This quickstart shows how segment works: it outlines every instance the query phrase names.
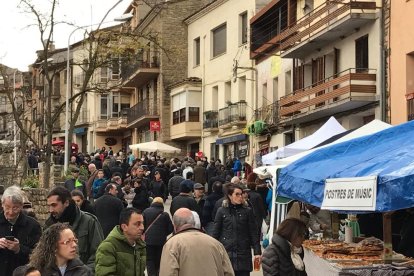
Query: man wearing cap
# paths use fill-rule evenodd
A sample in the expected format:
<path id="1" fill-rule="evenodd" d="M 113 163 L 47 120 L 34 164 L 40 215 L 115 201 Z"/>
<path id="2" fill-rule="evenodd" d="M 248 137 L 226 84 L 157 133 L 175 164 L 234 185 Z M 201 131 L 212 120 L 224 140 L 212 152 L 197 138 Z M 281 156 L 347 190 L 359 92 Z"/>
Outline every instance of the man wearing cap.
<path id="1" fill-rule="evenodd" d="M 75 189 L 81 190 L 83 194 L 86 194 L 86 187 L 85 183 L 81 180 L 79 178 L 80 173 L 79 172 L 79 168 L 75 167 L 72 167 L 71 170 L 72 174 L 72 178 L 65 181 L 64 185 L 70 192 L 74 190 Z"/>
<path id="2" fill-rule="evenodd" d="M 200 218 L 203 218 L 202 214 L 202 210 L 203 210 L 206 197 L 205 194 L 205 189 L 203 185 L 199 183 L 196 183 L 194 186 L 194 192 L 193 196 L 198 206 L 198 213 Z M 201 221 L 203 226 L 205 226 L 204 225 L 203 221 Z"/>

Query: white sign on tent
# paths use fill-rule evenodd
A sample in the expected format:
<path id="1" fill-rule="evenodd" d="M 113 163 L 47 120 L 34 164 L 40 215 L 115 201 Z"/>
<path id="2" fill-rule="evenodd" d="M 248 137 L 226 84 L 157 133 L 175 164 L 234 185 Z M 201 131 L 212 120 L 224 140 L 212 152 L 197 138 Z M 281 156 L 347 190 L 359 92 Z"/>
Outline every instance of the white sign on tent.
<path id="1" fill-rule="evenodd" d="M 370 176 L 366 177 L 340 178 L 325 179 L 324 196 L 321 209 L 351 211 L 375 211 L 376 206 L 377 184 L 377 176 Z"/>

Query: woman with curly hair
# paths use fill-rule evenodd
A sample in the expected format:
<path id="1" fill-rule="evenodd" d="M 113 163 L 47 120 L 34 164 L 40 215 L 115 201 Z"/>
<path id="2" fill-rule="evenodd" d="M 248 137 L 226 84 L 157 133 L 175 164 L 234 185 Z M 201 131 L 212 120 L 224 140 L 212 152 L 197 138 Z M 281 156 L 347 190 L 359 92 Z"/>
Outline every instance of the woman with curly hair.
<path id="1" fill-rule="evenodd" d="M 56 223 L 45 230 L 40 239 L 30 258 L 29 265 L 37 269 L 41 272 L 41 275 L 86 276 L 93 275 L 89 268 L 81 262 L 77 255 L 77 240 L 73 232 L 67 224 Z"/>

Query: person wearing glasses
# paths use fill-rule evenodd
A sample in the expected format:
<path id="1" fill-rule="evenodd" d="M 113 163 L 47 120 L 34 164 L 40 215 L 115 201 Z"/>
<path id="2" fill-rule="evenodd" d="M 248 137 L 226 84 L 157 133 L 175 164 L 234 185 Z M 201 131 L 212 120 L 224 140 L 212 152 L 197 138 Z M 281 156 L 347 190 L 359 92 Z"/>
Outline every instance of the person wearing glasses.
<path id="1" fill-rule="evenodd" d="M 222 206 L 217 211 L 215 218 L 215 222 L 212 236 L 223 244 L 228 254 L 236 276 L 242 276 L 249 275 L 253 268 L 252 260 L 253 260 L 251 251 L 253 247 L 254 257 L 255 261 L 260 263 L 261 253 L 261 248 L 256 224 L 252 209 L 247 206 L 243 201 L 242 192 L 242 187 L 236 184 L 231 184 L 227 186 L 227 192 L 226 197 L 223 201 Z"/>
<path id="2" fill-rule="evenodd" d="M 267 247 L 264 251 L 262 259 L 263 275 L 266 276 L 282 275 L 303 276 L 307 275 L 303 259 L 304 255 L 303 251 L 302 244 L 308 234 L 307 227 L 303 221 L 295 218 L 286 218 L 279 226 L 272 239 L 272 244 Z"/>
<path id="3" fill-rule="evenodd" d="M 26 265 L 29 261 L 29 256 L 37 243 L 41 235 L 41 227 L 37 221 L 31 217 L 27 216 L 23 211 L 24 197 L 23 191 L 18 186 L 11 186 L 6 189 L 1 199 L 1 203 L 3 211 L 0 214 L 0 276 L 12 275 L 13 271 L 19 266 Z"/>
<path id="4" fill-rule="evenodd" d="M 85 276 L 93 275 L 91 270 L 79 259 L 77 254 L 78 240 L 75 236 L 74 233 L 67 224 L 61 223 L 56 223 L 45 230 L 31 256 L 29 265 L 39 270 L 42 275 Z"/>
<path id="5" fill-rule="evenodd" d="M 45 229 L 57 223 L 69 223 L 74 232 L 79 240 L 78 247 L 79 256 L 82 262 L 90 267 L 93 272 L 94 269 L 95 253 L 99 245 L 104 238 L 103 231 L 98 220 L 94 215 L 81 211 L 74 202 L 69 191 L 64 186 L 57 186 L 51 190 L 47 196 L 47 205 L 49 210 L 50 216 L 45 222 Z"/>

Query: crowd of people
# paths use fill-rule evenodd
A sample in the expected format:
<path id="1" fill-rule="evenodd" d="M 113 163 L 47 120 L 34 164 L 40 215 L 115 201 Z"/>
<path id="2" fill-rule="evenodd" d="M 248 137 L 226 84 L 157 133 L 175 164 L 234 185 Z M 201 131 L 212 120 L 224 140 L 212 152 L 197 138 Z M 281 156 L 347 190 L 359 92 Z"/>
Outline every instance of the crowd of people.
<path id="1" fill-rule="evenodd" d="M 144 271 L 149 275 L 234 275 L 238 276 L 249 275 L 254 268 L 252 263 L 261 263 L 263 257 L 263 275 L 306 275 L 300 253 L 300 248 L 307 225 L 301 220 L 290 219 L 281 224 L 274 237 L 272 245 L 267 248 L 262 257 L 262 225 L 268 222 L 272 194 L 265 180 L 254 173 L 250 165 L 235 158 L 229 158 L 223 163 L 219 160 L 209 160 L 205 157 L 192 157 L 166 159 L 152 154 L 137 158 L 131 153 L 125 155 L 121 152 L 115 153 L 111 150 L 103 149 L 92 155 L 79 153 L 71 156 L 69 166 L 70 176 L 63 185 L 54 187 L 47 196 L 47 204 L 50 215 L 42 229 L 34 214 L 26 212 L 23 206 L 27 200 L 19 187 L 11 186 L 5 190 L 2 199 L 2 211 L 0 218 L 0 275 L 144 275 Z M 171 200 L 169 213 L 164 210 L 166 200 Z"/>
<path id="2" fill-rule="evenodd" d="M 0 275 L 57 275 L 144 275 L 144 270 L 149 275 L 194 275 L 194 270 L 202 269 L 201 275 L 248 275 L 252 269 L 252 247 L 256 259 L 261 257 L 260 234 L 261 221 L 266 217 L 266 189 L 250 204 L 248 193 L 257 193 L 247 188 L 247 176 L 252 173 L 252 167 L 236 158 L 230 158 L 224 163 L 219 160 L 209 160 L 205 157 L 164 159 L 154 154 L 137 158 L 132 154 L 114 153 L 109 147 L 92 154 L 75 153 L 70 157 L 69 166 L 70 177 L 61 185 L 55 187 L 47 194 L 47 204 L 50 215 L 42 228 L 33 212 L 28 212 L 24 207 L 28 200 L 23 191 L 17 186 L 7 187 L 2 197 L 2 212 L 0 218 L 0 269 Z M 41 159 L 41 151 L 31 150 L 27 157 L 30 168 L 35 168 Z M 169 213 L 164 210 L 165 200 L 171 200 Z"/>

